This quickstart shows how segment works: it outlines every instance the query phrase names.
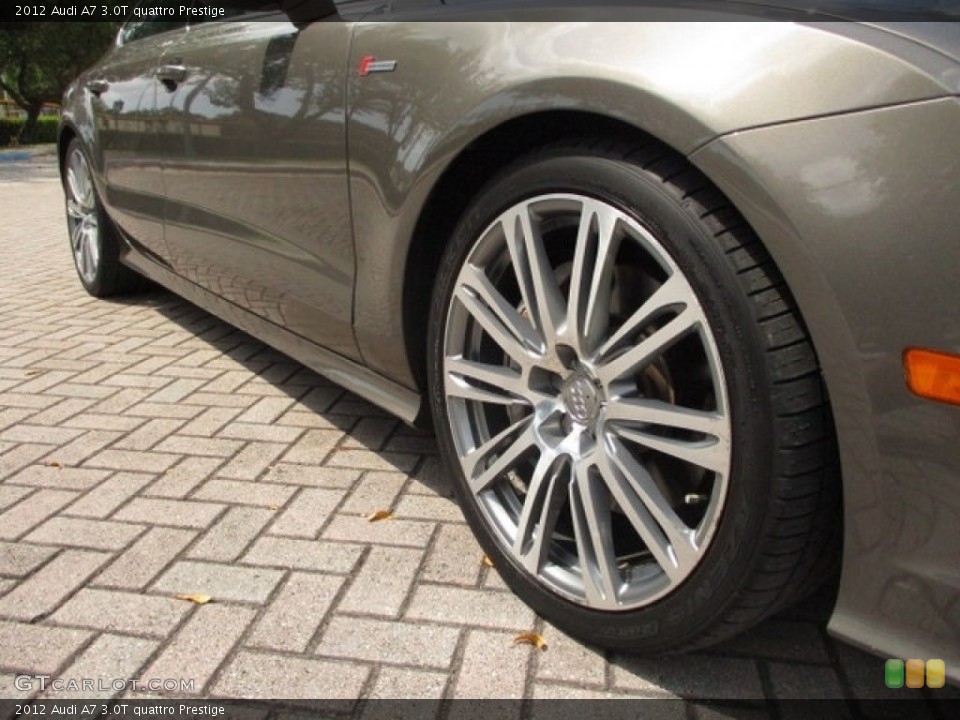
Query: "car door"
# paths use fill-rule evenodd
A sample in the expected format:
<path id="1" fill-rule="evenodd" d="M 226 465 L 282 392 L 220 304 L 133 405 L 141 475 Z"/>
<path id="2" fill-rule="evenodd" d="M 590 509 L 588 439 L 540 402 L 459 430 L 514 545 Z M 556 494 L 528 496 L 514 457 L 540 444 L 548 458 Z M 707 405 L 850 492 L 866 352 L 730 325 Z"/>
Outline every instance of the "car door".
<path id="1" fill-rule="evenodd" d="M 97 137 L 93 146 L 99 155 L 93 159 L 101 168 L 105 184 L 103 200 L 113 219 L 131 240 L 149 255 L 166 258 L 163 222 L 164 194 L 160 154 L 157 144 L 156 104 L 158 60 L 169 45 L 178 43 L 185 30 L 185 22 L 145 20 L 133 20 L 125 25 L 118 36 L 117 45 L 95 75 L 86 80 L 86 90 L 91 93 L 91 105 Z M 137 7 L 156 4 L 149 0 Z"/>
<path id="2" fill-rule="evenodd" d="M 346 172 L 344 87 L 350 28 L 347 23 L 311 21 L 335 9 L 331 2 L 291 3 L 301 14 L 285 11 L 282 0 L 230 0 L 226 5 L 230 20 L 193 24 L 181 41 L 164 49 L 163 67 L 180 69 L 177 83 L 168 82 L 158 102 L 165 159 L 163 174 L 167 197 L 166 238 L 175 271 L 189 280 L 266 319 L 345 356 L 358 359 L 351 325 L 354 258 Z M 314 7 L 313 14 L 303 14 L 304 5 Z"/>

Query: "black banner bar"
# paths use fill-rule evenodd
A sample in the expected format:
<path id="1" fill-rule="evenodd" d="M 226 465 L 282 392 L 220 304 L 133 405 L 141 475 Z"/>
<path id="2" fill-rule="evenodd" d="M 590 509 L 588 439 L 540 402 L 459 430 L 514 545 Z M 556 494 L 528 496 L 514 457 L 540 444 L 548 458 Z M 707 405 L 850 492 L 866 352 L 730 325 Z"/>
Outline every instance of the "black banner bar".
<path id="1" fill-rule="evenodd" d="M 497 21 L 505 19 L 511 11 L 523 9 L 523 20 L 567 20 L 575 15 L 578 20 L 596 19 L 601 21 L 666 20 L 714 21 L 731 20 L 772 20 L 953 21 L 960 20 L 960 0 L 607 0 L 593 3 L 573 0 L 394 0 L 340 3 L 329 0 L 146 0 L 102 0 L 95 2 L 84 0 L 1 0 L 0 21 L 6 25 L 27 22 L 114 22 L 136 20 L 192 23 L 236 19 L 263 21 L 290 19 L 300 22 L 337 20 L 342 16 L 354 19 L 358 11 L 372 19 L 403 21 Z"/>

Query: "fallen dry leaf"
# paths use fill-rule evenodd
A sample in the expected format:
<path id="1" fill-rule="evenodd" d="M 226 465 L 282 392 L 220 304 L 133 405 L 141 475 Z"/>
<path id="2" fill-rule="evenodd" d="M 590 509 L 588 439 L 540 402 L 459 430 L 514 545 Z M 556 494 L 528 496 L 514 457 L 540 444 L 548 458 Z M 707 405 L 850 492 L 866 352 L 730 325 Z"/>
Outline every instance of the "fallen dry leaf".
<path id="1" fill-rule="evenodd" d="M 540 634 L 532 632 L 522 633 L 514 638 L 513 645 L 527 644 L 533 646 L 538 650 L 542 652 L 547 650 L 548 646 L 544 638 Z"/>
<path id="2" fill-rule="evenodd" d="M 44 465 L 48 467 L 62 468 L 64 467 L 64 463 L 55 460 L 45 461 Z"/>
<path id="3" fill-rule="evenodd" d="M 375 522 L 388 519 L 392 517 L 392 513 L 388 511 L 384 510 L 379 510 L 367 516 L 368 522 Z"/>
<path id="4" fill-rule="evenodd" d="M 187 601 L 199 605 L 204 605 L 213 601 L 212 597 L 210 595 L 202 594 L 179 594 L 174 596 L 177 599 Z"/>
<path id="5" fill-rule="evenodd" d="M 485 555 L 484 556 L 482 560 L 483 565 L 487 567 L 492 568 L 494 567 L 494 564 L 492 560 L 489 556 Z"/>

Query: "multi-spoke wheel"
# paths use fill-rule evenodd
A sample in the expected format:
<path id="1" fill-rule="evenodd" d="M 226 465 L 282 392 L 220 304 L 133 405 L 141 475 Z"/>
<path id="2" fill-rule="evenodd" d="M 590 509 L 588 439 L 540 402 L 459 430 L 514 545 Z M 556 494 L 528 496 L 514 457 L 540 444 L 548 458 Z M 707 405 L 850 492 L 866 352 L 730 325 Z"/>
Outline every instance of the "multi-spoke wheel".
<path id="1" fill-rule="evenodd" d="M 677 648 L 712 641 L 764 616 L 810 584 L 805 569 L 826 537 L 829 423 L 814 365 L 800 373 L 781 368 L 754 291 L 774 292 L 778 301 L 777 328 L 790 327 L 790 348 L 802 344 L 815 362 L 801 325 L 768 266 L 763 287 L 739 273 L 737 252 L 747 252 L 759 269 L 767 259 L 747 231 L 720 224 L 734 217 L 700 176 L 668 154 L 654 156 L 682 181 L 701 183 L 694 191 L 635 161 L 569 149 L 522 162 L 495 181 L 469 209 L 441 265 L 431 321 L 431 377 L 433 406 L 444 456 L 453 468 L 465 514 L 507 582 L 539 612 L 574 633 L 600 644 L 645 649 Z M 777 383 L 800 390 L 817 387 L 817 400 L 801 410 L 806 427 L 799 435 L 814 462 L 801 484 L 779 456 L 796 440 L 778 429 Z M 800 486 L 817 500 L 798 524 L 783 505 Z M 789 544 L 776 515 L 791 519 Z"/>
<path id="2" fill-rule="evenodd" d="M 137 289 L 142 285 L 142 278 L 119 262 L 119 245 L 115 231 L 98 198 L 89 162 L 78 140 L 73 139 L 68 146 L 63 165 L 63 183 L 66 201 L 67 222 L 71 248 L 76 268 L 82 284 L 91 295 L 102 297 Z"/>

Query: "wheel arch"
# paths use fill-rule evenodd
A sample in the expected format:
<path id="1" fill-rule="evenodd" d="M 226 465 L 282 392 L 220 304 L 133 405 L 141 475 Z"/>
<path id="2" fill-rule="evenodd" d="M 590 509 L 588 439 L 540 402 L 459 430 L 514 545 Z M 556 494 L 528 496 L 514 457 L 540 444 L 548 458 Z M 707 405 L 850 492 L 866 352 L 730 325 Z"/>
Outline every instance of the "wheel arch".
<path id="1" fill-rule="evenodd" d="M 610 115 L 589 111 L 564 109 L 538 111 L 514 117 L 486 131 L 464 147 L 448 164 L 432 187 L 417 218 L 406 255 L 403 274 L 402 318 L 407 356 L 418 388 L 426 387 L 427 328 L 422 319 L 428 314 L 434 278 L 449 237 L 470 202 L 482 188 L 520 156 L 547 147 L 589 136 L 611 141 L 663 143 L 659 139 L 638 127 Z M 429 424 L 425 412 L 419 423 Z"/>
<path id="2" fill-rule="evenodd" d="M 76 129 L 70 123 L 64 122 L 59 130 L 57 142 L 58 162 L 59 171 L 62 177 L 67 150 L 72 140 L 78 136 Z"/>
<path id="3" fill-rule="evenodd" d="M 402 321 L 406 353 L 417 388 L 426 388 L 427 328 L 423 320 L 428 314 L 434 278 L 449 236 L 474 196 L 500 172 L 520 156 L 554 145 L 590 137 L 606 142 L 619 141 L 636 145 L 646 143 L 664 146 L 702 173 L 749 225 L 785 280 L 789 293 L 793 294 L 792 274 L 783 272 L 780 260 L 785 256 L 776 242 L 768 242 L 749 220 L 741 205 L 743 198 L 725 189 L 723 180 L 727 175 L 705 171 L 696 159 L 651 132 L 614 116 L 590 111 L 564 109 L 539 111 L 511 118 L 481 134 L 468 144 L 449 162 L 432 187 L 416 221 L 404 262 L 402 301 Z M 819 359 L 820 354 L 816 341 L 818 333 L 811 332 L 811 341 Z M 417 424 L 428 425 L 427 412 L 422 412 Z M 802 306 L 798 306 L 798 313 L 803 320 Z"/>

